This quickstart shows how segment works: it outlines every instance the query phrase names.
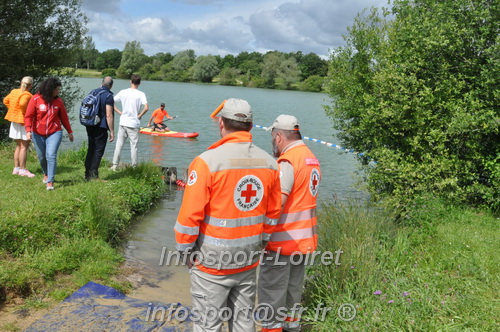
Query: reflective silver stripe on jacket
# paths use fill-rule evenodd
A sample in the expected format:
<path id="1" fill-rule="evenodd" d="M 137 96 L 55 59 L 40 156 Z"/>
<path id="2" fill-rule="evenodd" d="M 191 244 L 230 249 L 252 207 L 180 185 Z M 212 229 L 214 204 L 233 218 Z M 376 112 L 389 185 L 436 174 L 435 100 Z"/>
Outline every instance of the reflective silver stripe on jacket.
<path id="1" fill-rule="evenodd" d="M 232 228 L 243 226 L 251 226 L 260 224 L 264 223 L 265 215 L 259 215 L 261 216 L 256 216 L 244 218 L 230 219 L 221 219 L 209 216 L 204 219 L 204 222 L 209 225 L 214 226 Z M 272 219 L 265 222 L 271 225 Z"/>
<path id="2" fill-rule="evenodd" d="M 261 244 L 262 240 L 262 235 L 257 235 L 235 239 L 221 239 L 206 235 L 201 233 L 198 238 L 198 245 L 203 246 L 203 244 L 207 244 L 218 247 L 234 247 L 234 248 L 253 245 L 257 244 Z"/>
<path id="3" fill-rule="evenodd" d="M 266 224 L 272 226 L 274 226 L 278 224 L 278 219 L 267 219 Z"/>
<path id="4" fill-rule="evenodd" d="M 271 237 L 271 241 L 274 242 L 286 241 L 293 240 L 298 240 L 310 238 L 317 234 L 317 227 L 315 226 L 311 228 L 300 229 L 296 230 L 291 230 L 279 232 L 274 232 Z"/>
<path id="5" fill-rule="evenodd" d="M 315 217 L 316 217 L 316 208 L 311 208 L 313 209 L 310 209 L 293 213 L 282 214 L 279 219 L 278 224 L 291 223 L 299 221 L 311 219 Z"/>
<path id="6" fill-rule="evenodd" d="M 177 251 L 182 252 L 192 249 L 195 245 L 195 242 L 191 243 L 185 244 L 181 244 L 177 243 L 176 246 Z"/>
<path id="7" fill-rule="evenodd" d="M 190 227 L 182 225 L 178 222 L 176 222 L 176 226 L 175 224 L 174 230 L 180 233 L 187 235 L 198 235 L 199 233 L 199 228 L 198 226 Z"/>

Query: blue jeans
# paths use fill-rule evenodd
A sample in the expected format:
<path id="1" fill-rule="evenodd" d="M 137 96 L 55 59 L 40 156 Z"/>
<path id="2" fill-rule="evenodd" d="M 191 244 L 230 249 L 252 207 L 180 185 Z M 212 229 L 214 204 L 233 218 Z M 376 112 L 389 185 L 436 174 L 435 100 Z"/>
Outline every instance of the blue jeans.
<path id="1" fill-rule="evenodd" d="M 35 145 L 39 161 L 44 174 L 48 176 L 48 182 L 54 182 L 57 164 L 57 152 L 59 147 L 62 140 L 63 131 L 58 131 L 48 136 L 42 136 L 37 134 L 33 132 L 33 138 Z"/>

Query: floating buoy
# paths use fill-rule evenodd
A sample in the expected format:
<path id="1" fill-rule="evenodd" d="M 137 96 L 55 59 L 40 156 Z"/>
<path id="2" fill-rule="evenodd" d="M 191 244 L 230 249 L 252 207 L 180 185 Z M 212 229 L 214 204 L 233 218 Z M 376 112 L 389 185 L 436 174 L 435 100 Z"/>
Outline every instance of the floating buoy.
<path id="1" fill-rule="evenodd" d="M 215 118 L 220 111 L 223 107 L 226 101 L 225 99 L 211 114 L 210 116 L 211 118 Z"/>
<path id="2" fill-rule="evenodd" d="M 363 156 L 363 153 L 359 153 L 354 150 L 350 149 L 347 149 L 339 145 L 323 141 L 318 139 L 312 138 L 305 136 L 301 137 L 305 140 L 309 140 L 315 142 L 326 145 L 327 146 L 332 147 L 345 152 L 348 152 L 360 155 L 361 156 Z M 254 124 L 253 127 L 254 127 L 266 130 L 269 128 L 264 126 Z"/>

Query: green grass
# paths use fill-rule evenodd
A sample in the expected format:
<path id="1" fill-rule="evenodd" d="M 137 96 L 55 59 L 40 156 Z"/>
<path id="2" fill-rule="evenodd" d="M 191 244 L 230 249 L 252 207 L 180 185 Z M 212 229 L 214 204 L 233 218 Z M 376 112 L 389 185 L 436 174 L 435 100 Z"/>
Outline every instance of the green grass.
<path id="1" fill-rule="evenodd" d="M 137 215 L 146 212 L 165 190 L 162 171 L 150 163 L 141 164 L 135 169 L 127 168 L 114 172 L 108 171 L 107 162 L 103 160 L 100 171 L 100 180 L 84 182 L 84 164 L 85 149 L 60 153 L 54 191 L 47 191 L 42 181 L 42 173 L 34 150 L 29 151 L 28 168 L 37 176 L 28 178 L 11 175 L 13 150 L 12 144 L 0 146 L 0 179 L 3 188 L 0 194 L 0 209 L 2 216 L 0 223 L 0 303 L 13 296 L 20 296 L 27 299 L 26 303 L 33 308 L 39 306 L 46 297 L 60 301 L 77 288 L 91 280 L 125 290 L 127 286 L 115 282 L 113 276 L 123 258 L 120 247 L 126 231 Z"/>
<path id="2" fill-rule="evenodd" d="M 100 78 L 102 77 L 102 73 L 100 71 L 93 69 L 89 69 L 78 68 L 75 72 L 75 76 L 81 77 L 92 78 Z"/>
<path id="3" fill-rule="evenodd" d="M 314 331 L 477 331 L 498 331 L 499 295 L 499 219 L 489 213 L 449 205 L 439 200 L 430 199 L 413 206 L 411 218 L 404 224 L 396 224 L 393 217 L 385 211 L 373 207 L 345 206 L 324 206 L 320 215 L 320 249 L 332 251 L 342 249 L 341 266 L 314 266 L 308 270 L 306 304 L 307 308 L 314 308 L 320 303 L 334 309 L 327 315 L 325 320 L 312 323 Z M 337 310 L 344 303 L 354 304 L 357 310 L 356 317 L 351 321 L 340 320 Z M 308 318 L 313 320 L 314 312 L 309 309 Z"/>

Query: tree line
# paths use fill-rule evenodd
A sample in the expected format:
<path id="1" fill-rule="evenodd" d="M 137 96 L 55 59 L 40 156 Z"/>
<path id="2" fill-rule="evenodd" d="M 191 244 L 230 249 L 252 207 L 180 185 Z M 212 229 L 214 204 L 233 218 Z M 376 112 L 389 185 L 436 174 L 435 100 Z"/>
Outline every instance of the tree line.
<path id="1" fill-rule="evenodd" d="M 186 82 L 217 83 L 223 85 L 236 85 L 263 88 L 310 91 L 315 92 L 323 91 L 324 81 L 328 72 L 328 61 L 323 59 L 314 53 L 304 54 L 300 52 L 285 53 L 278 51 L 271 51 L 264 54 L 257 52 L 241 52 L 237 55 L 229 54 L 223 57 L 218 55 L 196 55 L 194 50 L 186 50 L 173 54 L 169 52 L 161 52 L 151 56 L 146 55 L 139 41 L 130 41 L 125 44 L 123 51 L 116 49 L 110 49 L 103 52 L 96 50 L 91 37 L 86 37 L 84 47 L 80 50 L 77 66 L 100 70 L 106 75 L 122 78 L 129 78 L 132 73 L 139 73 L 144 79 L 179 82 Z"/>

